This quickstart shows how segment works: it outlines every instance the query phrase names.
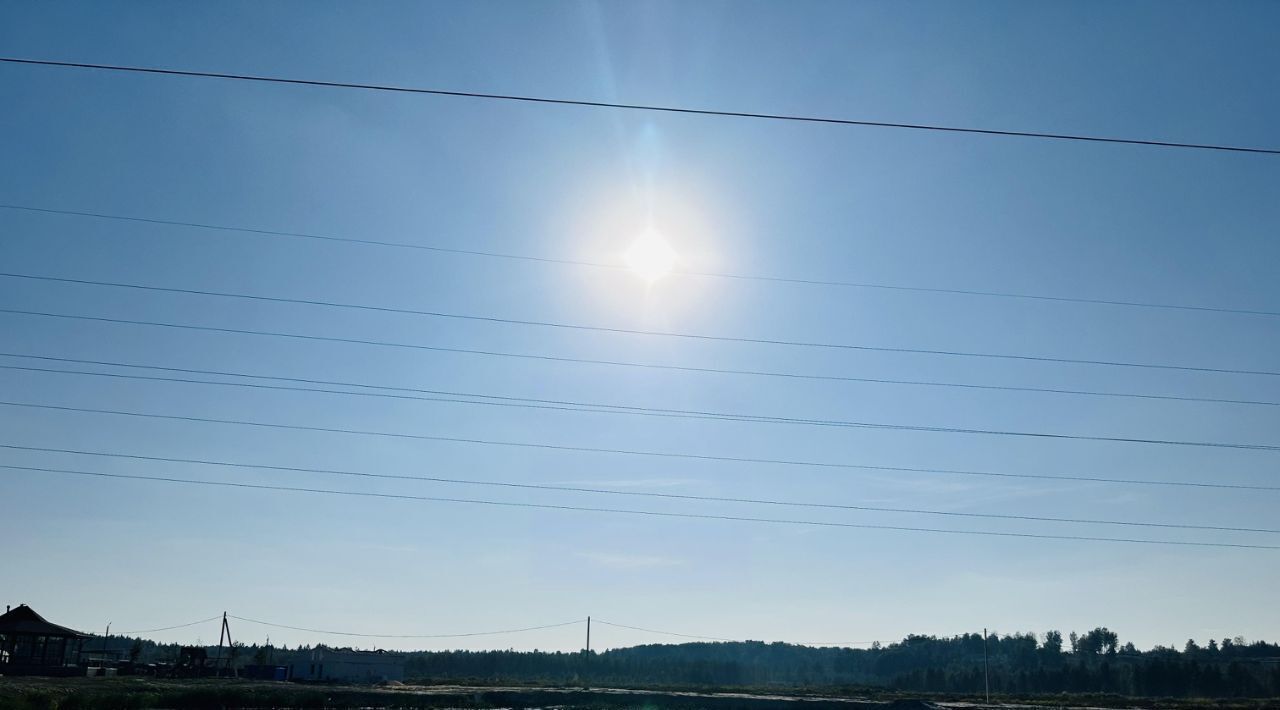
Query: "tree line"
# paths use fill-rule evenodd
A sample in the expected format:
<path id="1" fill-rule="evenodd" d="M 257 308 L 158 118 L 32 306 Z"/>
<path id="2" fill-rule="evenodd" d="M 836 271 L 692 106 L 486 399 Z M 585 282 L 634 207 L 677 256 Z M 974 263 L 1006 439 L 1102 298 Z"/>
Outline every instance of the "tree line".
<path id="1" fill-rule="evenodd" d="M 982 693 L 988 681 L 992 694 L 1104 693 L 1156 697 L 1280 697 L 1280 643 L 1246 642 L 1240 637 L 1211 640 L 1203 647 L 1190 639 L 1182 649 L 1158 646 L 1144 652 L 1120 640 L 1115 632 L 1101 626 L 1083 634 L 1060 632 L 944 636 L 911 635 L 898 642 L 866 648 L 824 648 L 752 641 L 644 645 L 591 653 L 499 650 L 487 651 L 415 651 L 406 653 L 406 678 L 431 682 L 606 684 L 646 686 L 824 688 L 876 687 L 930 693 Z M 237 646 L 232 652 L 237 666 L 253 663 L 285 665 L 303 660 L 311 647 L 289 647 Z M 177 656 L 177 646 L 116 637 L 110 640 L 142 663 L 163 662 Z"/>

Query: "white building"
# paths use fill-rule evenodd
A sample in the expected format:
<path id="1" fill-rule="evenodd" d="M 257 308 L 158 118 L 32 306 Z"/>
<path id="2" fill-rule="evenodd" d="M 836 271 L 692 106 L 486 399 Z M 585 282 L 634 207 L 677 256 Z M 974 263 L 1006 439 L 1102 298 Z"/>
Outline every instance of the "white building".
<path id="1" fill-rule="evenodd" d="M 356 682 L 402 681 L 404 676 L 405 654 L 384 651 L 361 651 L 348 648 L 337 649 L 319 646 L 309 652 L 304 660 L 296 661 L 289 666 L 289 676 L 290 680 L 317 681 Z"/>

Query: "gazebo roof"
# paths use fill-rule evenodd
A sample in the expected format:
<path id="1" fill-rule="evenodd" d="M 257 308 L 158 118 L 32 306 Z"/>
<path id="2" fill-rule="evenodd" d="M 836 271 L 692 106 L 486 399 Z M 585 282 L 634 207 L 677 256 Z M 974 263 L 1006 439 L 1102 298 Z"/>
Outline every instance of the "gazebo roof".
<path id="1" fill-rule="evenodd" d="M 16 607 L 0 616 L 0 634 L 20 634 L 50 636 L 84 638 L 88 636 L 75 630 L 49 622 L 24 603 Z"/>

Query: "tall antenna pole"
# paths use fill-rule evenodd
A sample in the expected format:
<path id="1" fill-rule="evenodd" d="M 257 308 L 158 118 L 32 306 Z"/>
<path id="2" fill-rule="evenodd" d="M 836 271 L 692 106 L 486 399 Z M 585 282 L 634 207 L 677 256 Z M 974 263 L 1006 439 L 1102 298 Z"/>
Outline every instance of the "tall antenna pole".
<path id="1" fill-rule="evenodd" d="M 990 704 L 989 671 L 989 662 L 987 648 L 987 628 L 984 626 L 983 638 L 984 660 L 984 684 L 986 703 Z"/>
<path id="2" fill-rule="evenodd" d="M 587 617 L 586 636 L 586 654 L 589 658 L 590 652 L 590 640 L 591 622 L 591 618 L 590 616 Z"/>

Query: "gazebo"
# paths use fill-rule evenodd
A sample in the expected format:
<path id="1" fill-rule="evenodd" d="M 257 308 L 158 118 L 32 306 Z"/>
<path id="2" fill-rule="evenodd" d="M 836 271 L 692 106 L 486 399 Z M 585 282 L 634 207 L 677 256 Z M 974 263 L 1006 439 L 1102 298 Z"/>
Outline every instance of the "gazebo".
<path id="1" fill-rule="evenodd" d="M 72 675 L 77 673 L 76 664 L 86 635 L 69 628 L 50 623 L 24 603 L 0 615 L 0 675 Z"/>

